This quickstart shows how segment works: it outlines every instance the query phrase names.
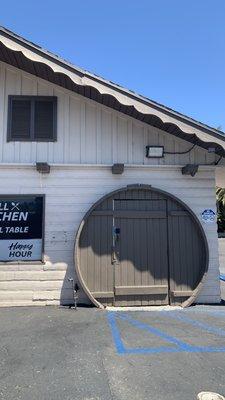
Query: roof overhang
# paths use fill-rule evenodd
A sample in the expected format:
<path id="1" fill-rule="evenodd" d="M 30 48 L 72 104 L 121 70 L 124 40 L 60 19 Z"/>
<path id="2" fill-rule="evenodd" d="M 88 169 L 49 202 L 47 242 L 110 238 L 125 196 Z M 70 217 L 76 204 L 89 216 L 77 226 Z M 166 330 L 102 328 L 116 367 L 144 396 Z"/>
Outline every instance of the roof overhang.
<path id="1" fill-rule="evenodd" d="M 0 28 L 0 60 L 22 70 L 65 88 L 136 119 L 206 149 L 214 147 L 216 153 L 220 156 L 225 157 L 225 135 L 221 132 L 180 114 L 161 105 L 114 84 L 101 78 L 75 67 L 71 64 L 50 53 L 3 28 Z"/>

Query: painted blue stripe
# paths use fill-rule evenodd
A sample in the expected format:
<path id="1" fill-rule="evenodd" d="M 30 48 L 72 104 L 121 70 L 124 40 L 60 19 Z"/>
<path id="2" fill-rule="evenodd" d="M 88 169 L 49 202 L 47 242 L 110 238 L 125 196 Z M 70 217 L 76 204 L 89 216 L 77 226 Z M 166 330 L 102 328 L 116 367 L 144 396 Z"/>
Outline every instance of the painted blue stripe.
<path id="1" fill-rule="evenodd" d="M 132 325 L 142 330 L 145 330 L 157 336 L 158 336 L 168 342 L 174 344 L 180 348 L 186 351 L 189 351 L 193 346 L 190 345 L 177 339 L 176 338 L 169 335 L 158 329 L 147 324 L 134 319 L 127 315 L 123 314 L 117 314 L 117 318 L 118 316 L 119 318 L 127 321 Z"/>
<path id="2" fill-rule="evenodd" d="M 207 346 L 203 347 L 205 346 L 201 347 L 196 347 L 192 350 L 189 352 L 207 352 L 211 353 L 216 352 L 225 352 L 225 347 L 221 347 Z"/>
<path id="3" fill-rule="evenodd" d="M 128 316 L 123 314 L 122 315 L 114 312 L 109 312 L 107 316 L 109 324 L 111 328 L 112 334 L 117 352 L 121 355 L 138 354 L 146 354 L 169 353 L 173 353 L 184 352 L 195 353 L 199 352 L 202 353 L 207 352 L 211 353 L 216 352 L 225 352 L 225 347 L 201 346 L 191 346 L 176 339 L 153 327 L 139 321 L 135 320 Z M 116 317 L 126 321 L 132 325 L 139 328 L 147 331 L 161 337 L 167 341 L 174 343 L 176 347 L 161 346 L 157 347 L 147 348 L 125 348 L 122 341 L 121 337 L 120 332 L 117 325 Z"/>
<path id="4" fill-rule="evenodd" d="M 213 347 L 209 346 L 203 347 L 194 347 L 194 346 L 188 350 L 186 349 L 182 349 L 178 347 L 169 347 L 149 348 L 137 348 L 129 349 L 131 348 L 126 348 L 124 353 L 122 354 L 148 354 L 167 353 L 180 353 L 184 352 L 193 353 L 202 353 L 209 352 L 207 353 L 221 352 L 225 352 L 225 347 Z"/>
<path id="5" fill-rule="evenodd" d="M 166 317 L 172 318 L 191 325 L 204 330 L 210 333 L 216 334 L 216 335 L 220 336 L 225 337 L 225 331 L 222 329 L 218 327 L 212 327 L 212 326 L 208 324 L 203 322 L 197 321 L 183 314 L 177 314 L 180 313 L 184 313 L 185 311 L 176 312 L 172 311 L 170 312 L 166 312 L 162 311 L 163 315 L 168 316 Z"/>
<path id="6" fill-rule="evenodd" d="M 125 348 L 121 339 L 120 333 L 118 328 L 117 325 L 115 317 L 114 312 L 109 312 L 107 316 L 108 317 L 108 321 L 111 328 L 112 336 L 114 340 L 115 345 L 118 353 L 120 354 L 124 354 L 126 352 Z"/>
<path id="7" fill-rule="evenodd" d="M 185 351 L 178 347 L 174 347 L 160 346 L 161 347 L 143 348 L 126 348 L 125 350 L 125 354 L 148 354 L 165 353 L 176 353 L 180 352 Z"/>

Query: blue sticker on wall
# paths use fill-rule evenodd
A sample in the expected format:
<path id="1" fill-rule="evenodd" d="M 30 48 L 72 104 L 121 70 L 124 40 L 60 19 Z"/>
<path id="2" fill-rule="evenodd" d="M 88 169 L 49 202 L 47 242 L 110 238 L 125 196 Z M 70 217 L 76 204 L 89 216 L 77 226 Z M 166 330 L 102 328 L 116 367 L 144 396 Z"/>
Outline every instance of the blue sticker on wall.
<path id="1" fill-rule="evenodd" d="M 211 209 L 206 209 L 202 212 L 201 216 L 202 214 L 202 220 L 206 223 L 213 223 L 215 220 L 216 215 L 214 211 Z"/>

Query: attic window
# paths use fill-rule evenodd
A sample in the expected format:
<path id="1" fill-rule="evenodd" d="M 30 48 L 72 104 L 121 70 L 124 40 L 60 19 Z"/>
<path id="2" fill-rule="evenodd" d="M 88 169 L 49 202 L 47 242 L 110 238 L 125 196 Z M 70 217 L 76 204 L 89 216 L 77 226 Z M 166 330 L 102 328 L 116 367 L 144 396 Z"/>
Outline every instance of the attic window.
<path id="1" fill-rule="evenodd" d="M 57 101 L 57 97 L 43 96 L 9 96 L 8 119 L 8 128 L 7 141 L 42 141 L 56 141 Z"/>

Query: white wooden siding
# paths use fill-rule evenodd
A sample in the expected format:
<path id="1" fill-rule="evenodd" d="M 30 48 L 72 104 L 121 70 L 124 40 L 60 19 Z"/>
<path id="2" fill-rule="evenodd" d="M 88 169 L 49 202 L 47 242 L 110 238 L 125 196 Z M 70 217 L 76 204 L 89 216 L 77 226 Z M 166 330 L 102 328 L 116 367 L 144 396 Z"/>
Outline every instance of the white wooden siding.
<path id="1" fill-rule="evenodd" d="M 216 210 L 215 201 L 215 179 L 213 167 L 202 167 L 195 177 L 182 176 L 180 168 L 173 166 L 127 166 L 123 175 L 117 176 L 113 175 L 109 166 L 85 165 L 52 167 L 49 175 L 41 175 L 31 166 L 6 166 L 0 165 L 1 194 L 20 194 L 41 193 L 46 194 L 45 229 L 45 264 L 16 263 L 10 264 L 4 263 L 0 264 L 0 305 L 58 304 L 60 301 L 65 304 L 72 301 L 72 292 L 68 277 L 75 277 L 73 256 L 75 235 L 78 227 L 84 215 L 95 202 L 109 192 L 133 183 L 149 184 L 153 186 L 164 190 L 178 197 L 190 207 L 201 221 L 201 213 L 206 207 Z M 209 253 L 210 259 L 208 275 L 198 300 L 200 302 L 216 303 L 220 301 L 219 275 L 218 244 L 216 223 L 203 224 L 209 246 Z M 81 292 L 79 300 L 87 302 L 87 298 Z"/>
<path id="2" fill-rule="evenodd" d="M 0 61 L 0 162 L 17 163 L 30 163 L 38 161 L 53 163 L 65 163 L 110 164 L 117 162 L 132 164 L 184 164 L 188 162 L 201 163 L 209 163 L 213 161 L 215 156 L 200 148 L 195 148 L 191 153 L 184 155 L 167 155 L 162 159 L 156 159 L 150 160 L 145 157 L 145 145 L 165 145 L 165 151 L 187 151 L 192 145 L 160 130 L 135 120 L 124 115 L 53 84 L 47 82 L 43 80 L 4 63 Z M 58 102 L 57 129 L 57 143 L 51 143 L 7 142 L 7 125 L 8 95 L 52 95 L 57 96 Z"/>
<path id="3" fill-rule="evenodd" d="M 169 134 L 73 93 L 6 64 L 0 61 L 0 179 L 1 187 L 0 194 L 26 194 L 41 193 L 46 194 L 45 229 L 45 263 L 26 263 L 0 264 L 0 305 L 58 304 L 59 302 L 68 303 L 72 301 L 72 292 L 68 277 L 74 277 L 73 251 L 75 235 L 80 222 L 93 203 L 109 192 L 129 184 L 138 183 L 149 184 L 173 194 L 180 198 L 195 212 L 199 219 L 203 209 L 210 208 L 215 209 L 215 184 L 214 167 L 202 167 L 194 178 L 182 175 L 180 166 L 188 163 L 209 164 L 215 160 L 215 156 L 197 147 L 191 153 L 180 155 L 167 155 L 162 159 L 146 159 L 145 154 L 145 145 L 164 145 L 165 151 L 179 152 L 188 150 L 192 145 Z M 43 95 L 58 96 L 57 131 L 57 143 L 13 142 L 7 143 L 7 125 L 8 95 Z M 210 252 L 210 263 L 208 275 L 198 301 L 211 303 L 220 301 L 219 276 L 218 242 L 215 224 L 204 225 Z M 40 161 L 51 163 L 51 171 L 49 175 L 40 175 L 31 164 Z M 120 176 L 112 175 L 109 165 L 117 162 L 125 163 L 125 173 Z M 88 301 L 82 292 L 80 300 Z"/>

